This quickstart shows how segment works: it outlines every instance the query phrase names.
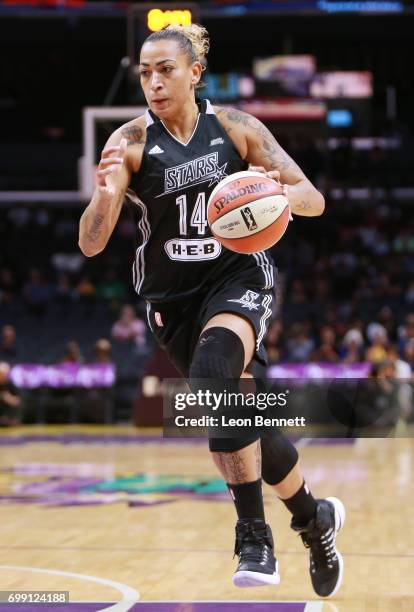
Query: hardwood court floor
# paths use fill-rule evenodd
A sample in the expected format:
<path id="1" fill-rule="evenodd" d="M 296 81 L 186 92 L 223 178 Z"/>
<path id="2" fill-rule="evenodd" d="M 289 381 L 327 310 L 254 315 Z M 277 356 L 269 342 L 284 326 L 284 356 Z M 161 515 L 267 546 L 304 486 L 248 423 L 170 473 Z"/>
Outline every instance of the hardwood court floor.
<path id="1" fill-rule="evenodd" d="M 0 432 L 0 454 L 1 548 L 0 590 L 69 590 L 71 601 L 112 602 L 126 600 L 123 611 L 132 607 L 137 590 L 141 601 L 255 601 L 250 610 L 289 610 L 294 608 L 259 607 L 259 602 L 318 602 L 311 588 L 307 570 L 308 558 L 299 538 L 289 528 L 289 514 L 267 486 L 264 491 L 267 519 L 273 528 L 282 579 L 280 586 L 243 590 L 233 587 L 231 578 L 235 565 L 232 555 L 235 514 L 223 484 L 210 460 L 205 442 L 178 442 L 160 439 L 158 432 L 144 432 L 127 428 L 35 427 Z M 414 447 L 412 438 L 399 439 L 361 440 L 354 444 L 311 443 L 302 447 L 301 454 L 305 475 L 316 496 L 336 495 L 345 502 L 348 522 L 338 537 L 338 546 L 345 559 L 345 576 L 343 586 L 331 602 L 298 609 L 346 612 L 414 611 Z M 167 608 L 184 612 L 202 609 L 196 605 Z M 148 608 L 160 612 L 166 608 L 160 603 Z M 207 609 L 213 611 L 223 609 L 218 602 Z M 133 610 L 146 609 L 138 603 Z"/>

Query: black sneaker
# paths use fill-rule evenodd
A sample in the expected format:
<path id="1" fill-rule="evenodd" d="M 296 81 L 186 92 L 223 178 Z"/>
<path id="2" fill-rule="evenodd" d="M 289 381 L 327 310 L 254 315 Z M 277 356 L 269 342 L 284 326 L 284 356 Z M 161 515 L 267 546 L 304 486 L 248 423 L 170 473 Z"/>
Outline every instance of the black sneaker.
<path id="1" fill-rule="evenodd" d="M 326 597 L 335 594 L 341 585 L 343 577 L 343 560 L 335 545 L 336 535 L 345 522 L 345 508 L 341 501 L 333 496 L 326 499 L 317 500 L 316 517 L 305 526 L 300 526 L 292 519 L 291 526 L 293 530 L 298 531 L 306 548 L 310 548 L 310 574 L 313 587 L 318 596 Z"/>
<path id="2" fill-rule="evenodd" d="M 270 527 L 261 519 L 239 519 L 236 525 L 236 541 L 234 554 L 239 556 L 239 563 L 233 578 L 234 585 L 238 587 L 249 587 L 271 585 L 277 585 L 280 581 L 280 577 L 278 571 L 278 564 L 273 552 L 274 546 L 272 534 Z"/>

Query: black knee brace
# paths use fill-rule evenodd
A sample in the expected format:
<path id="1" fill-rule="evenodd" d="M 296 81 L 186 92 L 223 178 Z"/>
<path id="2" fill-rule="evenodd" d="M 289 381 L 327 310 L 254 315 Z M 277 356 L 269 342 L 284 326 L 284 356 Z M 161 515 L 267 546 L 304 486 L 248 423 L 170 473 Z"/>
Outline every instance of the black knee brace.
<path id="1" fill-rule="evenodd" d="M 262 468 L 262 477 L 265 482 L 270 485 L 277 485 L 286 477 L 296 464 L 298 460 L 298 452 L 292 443 L 279 431 L 272 435 L 262 435 L 261 440 Z"/>
<path id="2" fill-rule="evenodd" d="M 217 379 L 230 378 L 236 379 L 240 378 L 244 368 L 244 347 L 242 341 L 236 333 L 224 327 L 211 327 L 204 331 L 201 335 L 194 351 L 193 358 L 190 367 L 190 378 L 213 378 Z"/>
<path id="3" fill-rule="evenodd" d="M 199 379 L 239 379 L 244 369 L 244 361 L 245 355 L 243 343 L 237 334 L 225 327 L 210 327 L 202 333 L 195 349 L 190 369 L 190 379 L 189 384 L 192 390 L 196 392 L 202 383 Z M 209 438 L 209 447 L 212 452 L 234 452 L 247 446 L 259 438 L 258 434 L 248 438 Z"/>

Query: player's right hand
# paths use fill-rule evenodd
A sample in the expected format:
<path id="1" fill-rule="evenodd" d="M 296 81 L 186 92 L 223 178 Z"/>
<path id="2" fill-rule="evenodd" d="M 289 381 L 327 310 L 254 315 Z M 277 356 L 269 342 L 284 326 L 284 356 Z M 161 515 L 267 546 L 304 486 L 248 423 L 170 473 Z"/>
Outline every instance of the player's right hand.
<path id="1" fill-rule="evenodd" d="M 112 195 L 115 193 L 117 176 L 121 170 L 124 163 L 125 155 L 127 147 L 127 141 L 124 137 L 118 146 L 112 146 L 107 148 L 102 151 L 100 160 L 96 174 L 97 184 L 99 191 L 102 195 Z"/>
<path id="2" fill-rule="evenodd" d="M 267 171 L 263 166 L 256 166 L 249 164 L 248 169 L 249 171 L 258 172 L 263 174 L 279 183 L 280 183 L 280 172 L 276 170 Z"/>

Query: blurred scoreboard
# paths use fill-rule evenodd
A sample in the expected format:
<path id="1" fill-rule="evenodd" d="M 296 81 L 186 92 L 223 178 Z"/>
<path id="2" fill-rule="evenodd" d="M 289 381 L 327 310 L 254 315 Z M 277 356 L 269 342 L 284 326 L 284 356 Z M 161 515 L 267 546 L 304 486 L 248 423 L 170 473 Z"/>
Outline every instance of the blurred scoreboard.
<path id="1" fill-rule="evenodd" d="M 352 13 L 396 13 L 414 10 L 414 0 L 294 0 L 262 0 L 258 3 L 254 0 L 246 0 L 238 2 L 229 2 L 225 0 L 199 0 L 198 4 L 204 16 L 207 12 L 226 15 L 244 15 L 265 13 L 282 14 L 327 13 L 331 14 Z M 134 5 L 141 8 L 145 11 L 156 9 L 164 11 L 188 10 L 177 2 L 173 2 L 161 4 L 156 2 L 150 3 L 137 2 L 136 0 L 113 0 L 109 1 L 95 0 L 0 0 L 0 6 L 17 7 L 32 7 L 55 8 L 61 10 L 67 8 L 80 8 L 92 5 L 101 5 L 103 10 L 107 11 L 111 7 L 125 7 L 129 5 Z"/>

